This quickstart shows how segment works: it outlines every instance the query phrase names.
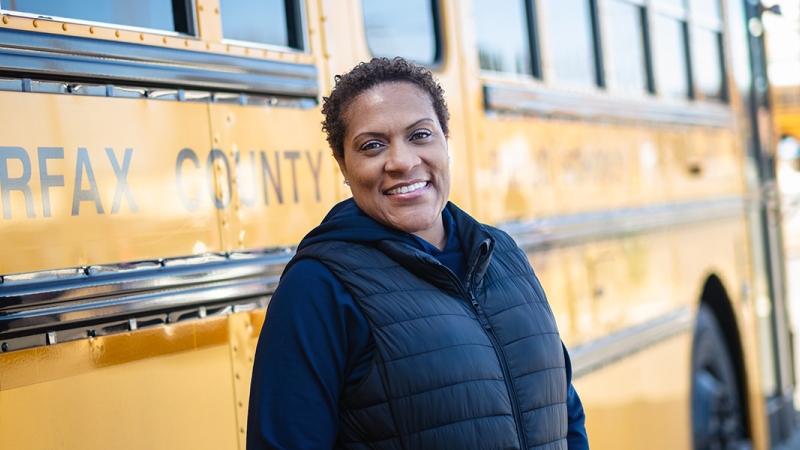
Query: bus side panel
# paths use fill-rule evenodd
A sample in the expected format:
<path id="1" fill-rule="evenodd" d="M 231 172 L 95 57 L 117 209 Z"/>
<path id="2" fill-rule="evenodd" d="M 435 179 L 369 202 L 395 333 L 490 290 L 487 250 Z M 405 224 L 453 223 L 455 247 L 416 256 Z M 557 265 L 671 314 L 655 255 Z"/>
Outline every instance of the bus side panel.
<path id="1" fill-rule="evenodd" d="M 768 431 L 763 419 L 766 415 L 759 357 L 764 355 L 764 348 L 759 348 L 757 320 L 764 318 L 763 303 L 767 300 L 760 297 L 751 277 L 753 258 L 747 245 L 749 231 L 745 216 L 727 220 L 720 220 L 692 226 L 675 233 L 676 275 L 678 296 L 700 302 L 705 282 L 711 274 L 720 279 L 735 319 L 735 323 L 719 323 L 723 327 L 735 327 L 741 340 L 744 373 L 738 375 L 743 377 L 748 399 L 748 413 L 750 417 L 750 438 L 755 449 L 767 448 Z"/>
<path id="2" fill-rule="evenodd" d="M 685 449 L 692 448 L 691 424 L 688 420 L 690 408 L 690 359 L 683 356 L 691 354 L 692 333 L 684 333 L 625 359 L 575 380 L 574 384 L 583 401 L 587 418 L 586 425 L 592 448 L 605 449 L 633 450 L 646 448 Z"/>
<path id="3" fill-rule="evenodd" d="M 4 124 L 0 142 L 0 178 L 3 214 L 0 274 L 181 256 L 221 250 L 217 212 L 213 200 L 213 181 L 208 170 L 209 134 L 207 105 L 200 103 L 12 92 L 1 92 L 0 123 Z"/>
<path id="4" fill-rule="evenodd" d="M 548 300 L 555 315 L 562 338 L 569 347 L 581 345 L 659 317 L 686 305 L 675 293 L 672 233 L 667 231 L 618 239 L 601 240 L 585 244 L 548 249 L 528 250 L 527 255 L 547 293 Z"/>
<path id="5" fill-rule="evenodd" d="M 129 449 L 154 448 L 238 448 L 231 350 L 228 341 L 229 317 L 220 317 L 65 343 L 0 355 L 0 449 L 102 448 Z"/>
<path id="6" fill-rule="evenodd" d="M 341 184 L 341 176 L 320 129 L 321 115 L 318 108 L 306 109 L 282 107 L 210 104 L 210 117 L 215 149 L 221 151 L 231 163 L 232 191 L 230 202 L 222 211 L 222 230 L 224 250 L 231 250 L 296 245 L 306 233 L 317 225 L 337 199 L 336 180 Z M 225 189 L 227 174 L 223 169 L 216 173 Z"/>

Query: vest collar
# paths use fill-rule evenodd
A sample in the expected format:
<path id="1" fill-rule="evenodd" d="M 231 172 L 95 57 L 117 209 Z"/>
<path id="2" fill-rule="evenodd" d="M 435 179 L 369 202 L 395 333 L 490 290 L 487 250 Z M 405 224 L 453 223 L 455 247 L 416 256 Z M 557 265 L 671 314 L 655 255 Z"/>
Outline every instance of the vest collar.
<path id="1" fill-rule="evenodd" d="M 453 217 L 456 225 L 456 230 L 464 253 L 467 258 L 467 271 L 466 286 L 461 286 L 468 291 L 474 286 L 479 285 L 488 267 L 494 247 L 495 241 L 486 228 L 449 201 L 446 207 Z M 392 240 L 376 241 L 376 247 L 414 274 L 450 294 L 460 296 L 459 282 L 453 273 L 443 265 L 434 257 L 406 243 Z"/>

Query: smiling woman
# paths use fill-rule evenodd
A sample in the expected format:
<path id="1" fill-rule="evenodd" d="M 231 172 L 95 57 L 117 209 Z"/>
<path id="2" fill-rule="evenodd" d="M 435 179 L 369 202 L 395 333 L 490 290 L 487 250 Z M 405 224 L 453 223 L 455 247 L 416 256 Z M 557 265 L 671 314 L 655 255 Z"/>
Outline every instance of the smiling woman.
<path id="1" fill-rule="evenodd" d="M 342 173 L 349 183 L 355 201 L 368 216 L 383 224 L 416 235 L 443 250 L 446 238 L 440 215 L 449 197 L 450 180 L 446 137 L 426 93 L 411 83 L 397 82 L 377 85 L 355 98 L 348 109 L 347 122 L 351 124 L 344 138 L 344 155 L 336 158 Z"/>
<path id="2" fill-rule="evenodd" d="M 353 198 L 335 205 L 320 225 L 303 238 L 270 303 L 255 359 L 248 420 L 248 448 L 365 448 L 382 441 L 382 448 L 533 448 L 588 449 L 582 404 L 571 384 L 571 366 L 545 295 L 523 252 L 506 233 L 479 223 L 448 201 L 450 182 L 447 136 L 448 115 L 442 92 L 429 70 L 400 58 L 376 58 L 335 79 L 337 84 L 323 106 L 325 132 Z"/>

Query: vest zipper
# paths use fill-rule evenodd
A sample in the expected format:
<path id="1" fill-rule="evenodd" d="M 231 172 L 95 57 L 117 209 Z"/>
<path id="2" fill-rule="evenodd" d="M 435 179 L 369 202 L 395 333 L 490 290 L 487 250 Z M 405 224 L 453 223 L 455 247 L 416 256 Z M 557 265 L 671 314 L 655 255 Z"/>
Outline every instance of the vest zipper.
<path id="1" fill-rule="evenodd" d="M 527 450 L 522 420 L 521 412 L 505 354 L 501 345 L 498 340 L 492 327 L 472 291 L 472 280 L 470 279 L 469 289 L 466 289 L 451 270 L 436 260 L 432 258 L 441 268 L 447 272 L 450 277 L 458 287 L 462 295 L 471 305 L 473 310 L 489 338 L 498 356 L 509 396 L 518 434 L 518 438 L 521 450 Z M 473 272 L 472 267 L 468 271 L 468 278 L 474 278 L 470 276 Z"/>
<path id="2" fill-rule="evenodd" d="M 502 347 L 497 338 L 494 331 L 471 290 L 469 292 L 469 299 L 478 318 L 490 339 L 498 355 L 504 376 L 504 380 L 507 388 L 516 424 L 520 446 L 520 450 L 526 450 L 527 446 L 525 441 L 524 430 L 522 421 L 521 412 L 513 383 L 505 354 Z"/>

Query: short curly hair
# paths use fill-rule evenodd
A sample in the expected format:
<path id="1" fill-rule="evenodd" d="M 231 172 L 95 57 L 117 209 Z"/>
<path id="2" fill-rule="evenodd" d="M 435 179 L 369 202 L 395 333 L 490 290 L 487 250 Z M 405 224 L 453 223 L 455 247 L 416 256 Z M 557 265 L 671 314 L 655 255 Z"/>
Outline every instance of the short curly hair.
<path id="1" fill-rule="evenodd" d="M 382 57 L 373 59 L 367 63 L 361 62 L 349 72 L 334 77 L 335 84 L 329 96 L 323 98 L 322 114 L 326 117 L 322 123 L 322 129 L 327 135 L 327 140 L 335 156 L 339 158 L 344 158 L 344 138 L 346 131 L 346 124 L 343 115 L 347 108 L 357 96 L 377 85 L 390 82 L 410 82 L 429 94 L 433 107 L 445 136 L 449 134 L 448 122 L 449 114 L 446 102 L 444 98 L 444 91 L 427 68 L 398 56 L 392 59 Z"/>

